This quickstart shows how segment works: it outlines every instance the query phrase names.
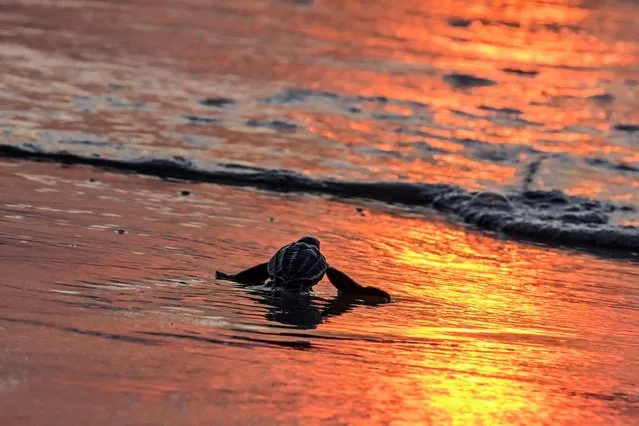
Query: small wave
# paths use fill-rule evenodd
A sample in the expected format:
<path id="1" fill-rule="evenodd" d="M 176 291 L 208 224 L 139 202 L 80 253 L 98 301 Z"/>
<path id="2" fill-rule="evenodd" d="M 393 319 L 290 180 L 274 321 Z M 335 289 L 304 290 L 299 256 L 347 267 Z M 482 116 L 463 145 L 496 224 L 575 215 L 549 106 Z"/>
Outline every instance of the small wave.
<path id="1" fill-rule="evenodd" d="M 417 101 L 391 98 L 384 96 L 353 96 L 345 95 L 333 92 L 294 88 L 282 91 L 266 98 L 259 100 L 264 103 L 284 105 L 305 102 L 311 99 L 322 99 L 336 102 L 345 105 L 352 103 L 360 104 L 395 105 L 409 107 L 417 110 L 429 108 L 427 105 Z M 361 108 L 353 107 L 349 107 L 349 112 L 354 113 L 361 112 Z"/>
<path id="2" fill-rule="evenodd" d="M 635 207 L 568 195 L 558 190 L 521 190 L 503 194 L 487 191 L 472 192 L 455 185 L 400 182 L 360 182 L 313 178 L 293 171 L 252 167 L 241 167 L 231 164 L 218 164 L 208 168 L 199 167 L 189 160 L 181 157 L 121 160 L 82 156 L 65 152 L 47 152 L 33 145 L 14 146 L 10 145 L 0 145 L 0 155 L 7 157 L 89 165 L 156 176 L 235 186 L 246 186 L 279 192 L 294 192 L 329 195 L 338 197 L 367 199 L 392 204 L 417 207 L 429 207 L 484 230 L 499 232 L 517 238 L 567 246 L 639 252 L 639 229 L 633 226 L 621 226 L 611 223 L 610 214 L 617 212 L 627 213 L 636 211 Z"/>
<path id="3" fill-rule="evenodd" d="M 503 68 L 502 71 L 507 73 L 514 74 L 521 76 L 529 77 L 533 77 L 539 74 L 539 71 L 535 70 L 525 70 L 517 68 Z"/>
<path id="4" fill-rule="evenodd" d="M 639 124 L 633 124 L 623 123 L 621 124 L 617 124 L 613 126 L 614 129 L 619 131 L 632 132 L 639 132 Z"/>
<path id="5" fill-rule="evenodd" d="M 230 106 L 236 104 L 236 100 L 229 98 L 206 98 L 201 100 L 200 99 L 200 104 L 206 106 L 220 108 Z"/>
<path id="6" fill-rule="evenodd" d="M 191 123 L 196 124 L 217 124 L 221 123 L 221 120 L 217 118 L 208 117 L 204 117 L 193 115 L 184 115 L 183 117 L 188 121 Z"/>
<path id="7" fill-rule="evenodd" d="M 38 320 L 20 319 L 16 318 L 0 317 L 0 321 L 7 322 L 18 323 L 43 328 L 56 329 L 60 331 L 88 336 L 103 338 L 107 339 L 124 341 L 132 343 L 138 343 L 153 346 L 159 345 L 161 343 L 156 340 L 140 337 L 123 334 L 110 333 L 96 330 L 83 329 L 76 327 L 59 325 L 57 324 Z"/>
<path id="8" fill-rule="evenodd" d="M 599 103 L 602 104 L 606 104 L 611 103 L 615 100 L 615 96 L 609 93 L 604 93 L 595 95 L 589 97 L 589 99 Z"/>
<path id="9" fill-rule="evenodd" d="M 276 120 L 258 120 L 253 119 L 246 121 L 246 125 L 250 127 L 263 128 L 269 128 L 280 131 L 292 131 L 298 128 L 297 124 L 296 124 L 282 120 L 274 119 Z"/>
<path id="10" fill-rule="evenodd" d="M 477 108 L 483 110 L 502 114 L 513 115 L 520 115 L 524 112 L 523 111 L 519 109 L 503 107 L 494 107 L 486 105 L 481 105 Z"/>
<path id="11" fill-rule="evenodd" d="M 468 74 L 455 73 L 451 73 L 444 76 L 444 80 L 450 84 L 455 87 L 462 88 L 471 88 L 476 87 L 491 86 L 497 84 L 495 81 L 489 79 L 478 77 Z"/>

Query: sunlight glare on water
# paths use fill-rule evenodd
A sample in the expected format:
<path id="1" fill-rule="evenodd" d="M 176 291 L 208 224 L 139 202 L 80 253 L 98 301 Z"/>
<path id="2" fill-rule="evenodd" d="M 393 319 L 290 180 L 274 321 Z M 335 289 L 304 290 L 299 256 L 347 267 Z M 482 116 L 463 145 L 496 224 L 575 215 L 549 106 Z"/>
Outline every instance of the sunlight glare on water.
<path id="1" fill-rule="evenodd" d="M 578 418 L 591 424 L 627 423 L 637 405 L 636 266 L 574 252 L 504 241 L 450 224 L 436 217 L 426 220 L 394 214 L 375 204 L 363 205 L 361 214 L 350 205 L 299 195 L 281 198 L 265 193 L 207 185 L 196 186 L 188 197 L 179 196 L 181 184 L 99 171 L 100 182 L 91 182 L 97 172 L 85 168 L 55 169 L 53 165 L 23 164 L 20 169 L 3 166 L 3 181 L 21 189 L 11 203 L 1 200 L 10 213 L 2 218 L 6 257 L 38 265 L 25 271 L 10 268 L 4 278 L 2 326 L 23 349 L 9 349 L 3 365 L 15 367 L 22 377 L 5 402 L 43 393 L 73 399 L 67 389 L 82 388 L 85 405 L 98 400 L 105 407 L 118 407 L 126 397 L 134 404 L 124 411 L 130 420 L 158 416 L 157 407 L 165 405 L 163 417 L 198 423 L 203 418 L 226 418 L 233 423 L 257 422 L 342 421 L 350 423 L 423 422 L 454 424 L 544 422 L 570 424 Z M 312 298 L 279 298 L 211 278 L 214 269 L 237 270 L 266 260 L 278 247 L 307 233 L 320 237 L 328 261 L 367 285 L 378 285 L 393 294 L 394 303 L 370 307 L 340 299 L 328 283 L 319 284 Z M 46 384 L 35 379 L 39 363 L 57 364 Z M 45 200 L 40 190 L 44 186 L 72 196 Z M 44 401 L 66 407 L 63 399 L 47 397 Z M 55 243 L 59 235 L 67 235 L 65 244 Z M 26 350 L 31 364 L 19 361 Z M 125 224 L 128 233 L 113 232 Z M 73 418 L 81 422 L 84 414 L 77 412 Z M 27 225 L 32 234 L 21 238 Z"/>
<path id="2" fill-rule="evenodd" d="M 639 272 L 635 253 L 579 249 L 550 238 L 553 247 L 521 242 L 471 227 L 463 215 L 419 205 L 391 205 L 364 195 L 341 200 L 337 193 L 305 194 L 288 190 L 296 174 L 281 174 L 278 192 L 136 175 L 83 166 L 1 158 L 0 175 L 0 425 L 67 424 L 468 424 L 633 425 L 639 418 Z M 442 1 L 392 0 L 238 1 L 167 0 L 162 2 L 86 1 L 41 2 L 9 0 L 0 4 L 0 149 L 23 146 L 45 159 L 60 151 L 91 159 L 173 159 L 202 172 L 232 162 L 225 170 L 284 169 L 309 175 L 323 189 L 333 182 L 373 182 L 460 185 L 459 192 L 487 190 L 510 209 L 510 200 L 530 190 L 558 190 L 586 197 L 579 218 L 568 209 L 564 231 L 583 215 L 582 231 L 617 224 L 628 236 L 638 224 L 639 190 L 639 7 L 633 1 Z M 281 246 L 308 234 L 320 237 L 327 260 L 363 284 L 383 288 L 393 295 L 393 303 L 373 305 L 341 295 L 325 280 L 309 295 L 284 296 L 212 278 L 216 270 L 234 272 L 265 261 Z M 559 196 L 546 203 L 523 197 L 529 224 L 557 225 L 545 216 L 569 203 Z M 598 200 L 612 201 L 608 211 L 595 215 Z"/>
<path id="3" fill-rule="evenodd" d="M 470 189 L 555 188 L 572 193 L 636 204 L 638 155 L 633 124 L 638 122 L 637 9 L 633 2 L 533 1 L 395 1 L 349 2 L 325 0 L 306 4 L 284 1 L 262 2 L 226 2 L 166 1 L 161 8 L 148 4 L 72 2 L 57 6 L 7 4 L 4 47 L 0 53 L 6 77 L 1 84 L 7 143 L 35 142 L 49 149 L 117 157 L 179 155 L 206 164 L 218 161 L 297 170 L 313 175 L 351 179 L 424 181 L 458 184 Z M 34 28 L 28 35 L 12 23 L 17 19 L 29 19 Z M 38 78 L 51 82 L 45 87 L 33 83 Z"/>

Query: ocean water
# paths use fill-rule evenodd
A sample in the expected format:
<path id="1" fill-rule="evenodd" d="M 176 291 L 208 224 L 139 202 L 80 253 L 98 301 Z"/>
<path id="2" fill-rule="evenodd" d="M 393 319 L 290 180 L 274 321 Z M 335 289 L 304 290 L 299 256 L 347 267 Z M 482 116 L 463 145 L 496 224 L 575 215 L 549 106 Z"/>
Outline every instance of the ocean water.
<path id="1" fill-rule="evenodd" d="M 443 202 L 459 219 L 485 228 L 560 244 L 604 246 L 638 250 L 639 169 L 639 68 L 636 20 L 639 12 L 632 2 L 506 2 L 500 5 L 487 2 L 316 2 L 173 2 L 157 6 L 136 2 L 9 3 L 3 7 L 3 79 L 1 85 L 3 147 L 22 147 L 46 155 L 63 151 L 85 158 L 101 158 L 126 162 L 136 159 L 178 158 L 185 167 L 199 171 L 231 165 L 255 167 L 271 172 L 290 171 L 319 181 L 417 183 L 429 189 L 438 184 L 456 186 L 422 197 L 413 190 L 390 201 L 420 206 L 437 204 L 441 196 L 453 195 L 455 202 Z M 353 189 L 348 195 L 389 201 L 380 193 L 395 192 L 384 188 L 379 191 Z M 479 191 L 489 191 L 479 206 L 467 204 Z M 502 222 L 504 201 L 508 205 L 510 221 Z M 563 194 L 528 192 L 558 190 Z M 277 179 L 272 186 L 287 190 Z M 584 196 L 570 201 L 562 195 Z"/>
<path id="2" fill-rule="evenodd" d="M 7 1 L 0 3 L 0 262 L 0 419 L 3 424 L 119 424 L 125 420 L 138 424 L 356 423 L 497 424 L 635 424 L 639 418 L 639 24 L 639 5 L 632 1 L 288 1 L 117 1 Z M 391 291 L 394 303 L 376 306 L 341 298 L 324 282 L 307 298 L 282 299 L 211 278 L 216 269 L 232 272 L 266 260 L 276 249 L 306 233 L 321 237 L 328 259 L 362 281 Z"/>

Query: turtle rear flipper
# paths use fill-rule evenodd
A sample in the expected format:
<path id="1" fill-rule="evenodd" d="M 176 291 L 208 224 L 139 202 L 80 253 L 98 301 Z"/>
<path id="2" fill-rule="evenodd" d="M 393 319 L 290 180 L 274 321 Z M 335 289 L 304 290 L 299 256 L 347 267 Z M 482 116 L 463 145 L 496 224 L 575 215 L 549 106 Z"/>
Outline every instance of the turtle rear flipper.
<path id="1" fill-rule="evenodd" d="M 215 278 L 230 280 L 241 284 L 254 285 L 259 285 L 264 283 L 269 278 L 268 263 L 265 262 L 257 265 L 235 274 L 227 274 L 220 271 L 216 271 Z"/>
<path id="2" fill-rule="evenodd" d="M 329 266 L 326 272 L 326 274 L 329 280 L 340 292 L 348 294 L 363 296 L 371 296 L 390 301 L 391 297 L 390 294 L 385 291 L 375 287 L 369 286 L 363 286 L 356 282 L 343 272 L 333 267 Z"/>

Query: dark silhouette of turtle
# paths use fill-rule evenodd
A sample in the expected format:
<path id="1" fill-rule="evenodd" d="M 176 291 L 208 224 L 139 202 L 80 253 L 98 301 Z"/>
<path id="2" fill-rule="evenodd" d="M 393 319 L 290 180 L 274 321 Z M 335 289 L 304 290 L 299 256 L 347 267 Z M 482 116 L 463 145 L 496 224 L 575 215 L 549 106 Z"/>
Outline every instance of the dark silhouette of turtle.
<path id="1" fill-rule="evenodd" d="M 216 270 L 216 278 L 231 280 L 242 284 L 255 285 L 267 284 L 275 288 L 293 292 L 300 292 L 309 291 L 326 275 L 331 283 L 342 293 L 369 298 L 375 298 L 386 301 L 390 301 L 391 297 L 387 292 L 376 287 L 360 285 L 343 272 L 329 265 L 320 251 L 320 243 L 317 238 L 306 236 L 297 241 L 287 245 L 278 250 L 268 262 L 262 263 L 235 274 L 226 274 Z"/>
<path id="2" fill-rule="evenodd" d="M 253 300 L 267 308 L 265 315 L 266 320 L 294 326 L 299 329 L 315 329 L 326 320 L 346 313 L 362 305 L 356 300 L 360 298 L 367 306 L 376 306 L 386 300 L 362 298 L 352 294 L 340 293 L 327 299 L 308 293 L 276 292 L 266 290 L 261 287 L 253 287 L 248 285 L 238 284 L 241 286 L 246 287 Z"/>

